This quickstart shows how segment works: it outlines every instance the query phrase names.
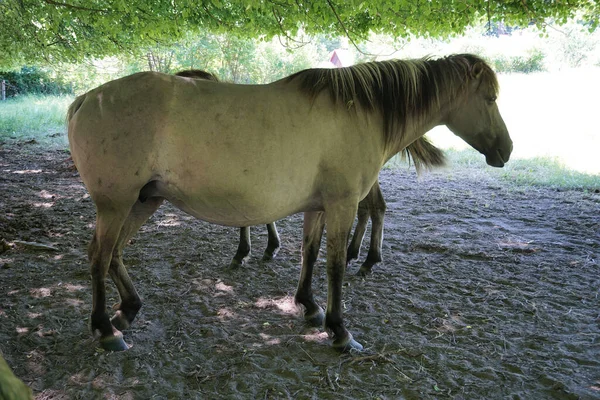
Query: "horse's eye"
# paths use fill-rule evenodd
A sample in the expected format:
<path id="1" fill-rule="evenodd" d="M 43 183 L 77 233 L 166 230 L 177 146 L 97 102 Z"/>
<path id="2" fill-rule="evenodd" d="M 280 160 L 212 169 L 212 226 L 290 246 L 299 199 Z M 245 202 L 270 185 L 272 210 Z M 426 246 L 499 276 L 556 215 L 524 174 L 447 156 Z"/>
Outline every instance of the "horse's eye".
<path id="1" fill-rule="evenodd" d="M 497 99 L 497 97 L 496 96 L 493 96 L 489 97 L 488 101 L 491 103 L 495 102 Z"/>

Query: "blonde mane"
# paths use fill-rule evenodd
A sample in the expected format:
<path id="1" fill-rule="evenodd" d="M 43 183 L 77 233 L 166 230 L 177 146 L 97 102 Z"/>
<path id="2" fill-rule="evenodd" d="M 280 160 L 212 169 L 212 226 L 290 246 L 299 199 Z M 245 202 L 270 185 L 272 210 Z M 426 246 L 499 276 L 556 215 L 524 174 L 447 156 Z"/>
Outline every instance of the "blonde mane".
<path id="1" fill-rule="evenodd" d="M 498 90 L 498 83 L 495 73 L 481 58 L 470 54 L 459 54 L 437 59 L 426 58 L 415 60 L 394 60 L 364 63 L 340 69 L 308 69 L 287 77 L 286 82 L 298 82 L 301 91 L 314 100 L 321 92 L 327 91 L 335 104 L 342 104 L 349 109 L 356 109 L 352 106 L 357 103 L 364 109 L 381 113 L 384 121 L 384 133 L 387 143 L 398 135 L 403 135 L 407 118 L 419 120 L 425 118 L 435 107 L 439 107 L 443 99 L 460 95 L 473 77 L 474 66 L 480 64 L 482 68 L 481 84 L 490 85 L 496 94 Z"/>

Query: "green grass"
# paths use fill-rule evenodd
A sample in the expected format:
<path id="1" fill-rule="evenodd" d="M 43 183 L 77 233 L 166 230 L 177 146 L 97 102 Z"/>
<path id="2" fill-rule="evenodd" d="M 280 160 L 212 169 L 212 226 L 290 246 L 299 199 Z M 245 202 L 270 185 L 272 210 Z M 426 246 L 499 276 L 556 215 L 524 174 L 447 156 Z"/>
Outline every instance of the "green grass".
<path id="1" fill-rule="evenodd" d="M 29 95 L 27 96 L 20 96 L 0 103 L 0 142 L 21 141 L 29 141 L 34 140 L 39 143 L 45 145 L 51 144 L 61 146 L 67 145 L 65 119 L 66 111 L 73 98 L 72 96 L 51 96 Z"/>
<path id="2" fill-rule="evenodd" d="M 532 186 L 593 191 L 600 190 L 600 174 L 578 172 L 569 168 L 556 157 L 537 157 L 522 159 L 512 159 L 502 168 L 495 168 L 488 166 L 485 162 L 485 157 L 472 149 L 459 150 L 449 149 L 445 151 L 448 161 L 448 169 L 440 173 L 475 175 L 483 179 L 488 178 L 500 180 L 512 185 L 521 186 Z"/>

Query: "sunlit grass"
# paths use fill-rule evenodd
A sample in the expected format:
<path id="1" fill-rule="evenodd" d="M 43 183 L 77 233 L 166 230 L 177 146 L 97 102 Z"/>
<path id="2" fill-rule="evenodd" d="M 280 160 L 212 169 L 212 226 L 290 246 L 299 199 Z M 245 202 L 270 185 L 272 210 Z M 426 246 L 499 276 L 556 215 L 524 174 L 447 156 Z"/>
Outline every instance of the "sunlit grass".
<path id="1" fill-rule="evenodd" d="M 547 157 L 537 157 L 511 160 L 502 168 L 496 168 L 488 166 L 485 161 L 485 157 L 476 151 L 470 148 L 459 150 L 450 148 L 444 150 L 447 160 L 447 167 L 432 172 L 441 176 L 446 176 L 450 179 L 460 179 L 464 177 L 483 180 L 488 179 L 496 179 L 510 185 L 548 187 L 566 189 L 576 189 L 590 191 L 600 190 L 600 174 L 579 172 L 568 167 L 557 158 Z M 407 168 L 407 161 L 395 156 L 385 167 L 391 169 L 402 168 Z"/>
<path id="2" fill-rule="evenodd" d="M 73 96 L 54 96 L 26 95 L 0 102 L 0 141 L 27 141 L 34 140 L 42 144 L 66 145 L 66 138 L 65 117 L 67 108 L 73 100 Z"/>
<path id="3" fill-rule="evenodd" d="M 551 187 L 567 189 L 577 189 L 593 191 L 600 189 L 600 174 L 584 173 L 569 168 L 557 158 L 547 157 L 537 157 L 511 160 L 502 168 L 489 167 L 485 162 L 485 157 L 472 149 L 456 150 L 450 149 L 445 151 L 448 159 L 449 173 L 473 174 L 495 178 L 510 184 L 522 186 L 534 186 Z"/>

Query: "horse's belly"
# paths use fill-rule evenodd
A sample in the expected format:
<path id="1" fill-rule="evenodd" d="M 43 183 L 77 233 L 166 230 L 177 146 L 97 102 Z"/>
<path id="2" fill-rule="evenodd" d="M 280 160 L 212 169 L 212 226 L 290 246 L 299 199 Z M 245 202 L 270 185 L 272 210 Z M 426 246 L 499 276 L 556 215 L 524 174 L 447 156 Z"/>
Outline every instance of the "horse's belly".
<path id="1" fill-rule="evenodd" d="M 231 226 L 249 226 L 269 223 L 303 210 L 310 206 L 309 199 L 296 198 L 292 199 L 280 196 L 278 192 L 265 190 L 257 191 L 226 191 L 214 187 L 206 186 L 194 191 L 183 191 L 180 187 L 158 183 L 156 191 L 151 195 L 164 197 L 178 208 L 195 217 L 208 222 Z"/>

